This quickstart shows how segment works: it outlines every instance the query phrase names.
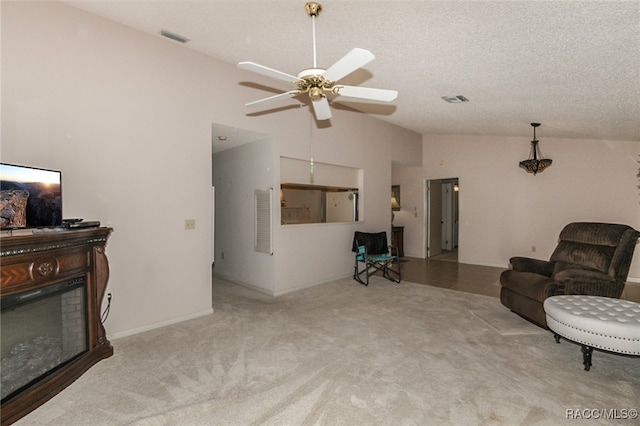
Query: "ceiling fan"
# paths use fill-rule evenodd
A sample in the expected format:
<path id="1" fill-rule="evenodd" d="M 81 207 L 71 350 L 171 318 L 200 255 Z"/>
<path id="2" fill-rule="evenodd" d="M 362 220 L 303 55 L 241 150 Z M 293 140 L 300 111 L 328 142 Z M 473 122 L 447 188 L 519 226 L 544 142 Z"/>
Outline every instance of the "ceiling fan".
<path id="1" fill-rule="evenodd" d="M 305 6 L 306 12 L 312 19 L 313 41 L 313 67 L 301 71 L 295 76 L 252 62 L 241 62 L 237 64 L 239 68 L 257 73 L 272 78 L 294 84 L 297 88 L 293 90 L 245 104 L 249 107 L 268 105 L 279 101 L 306 93 L 310 98 L 317 120 L 326 120 L 332 117 L 327 95 L 338 96 L 345 98 L 390 102 L 397 98 L 398 91 L 392 90 L 343 85 L 336 83 L 342 78 L 350 74 L 375 58 L 370 51 L 358 48 L 353 49 L 327 69 L 317 67 L 316 54 L 315 21 L 322 9 L 321 4 L 314 2 L 307 2 Z"/>

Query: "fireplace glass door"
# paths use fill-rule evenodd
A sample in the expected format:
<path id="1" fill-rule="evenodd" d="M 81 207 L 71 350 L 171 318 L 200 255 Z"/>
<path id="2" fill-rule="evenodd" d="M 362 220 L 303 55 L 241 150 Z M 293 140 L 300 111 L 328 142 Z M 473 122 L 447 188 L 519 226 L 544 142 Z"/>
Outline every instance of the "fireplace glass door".
<path id="1" fill-rule="evenodd" d="M 88 350 L 87 314 L 86 309 L 86 278 L 84 276 L 18 294 L 2 297 L 0 325 L 1 329 L 1 392 L 2 402 L 10 398 L 36 380 L 50 373 Z"/>

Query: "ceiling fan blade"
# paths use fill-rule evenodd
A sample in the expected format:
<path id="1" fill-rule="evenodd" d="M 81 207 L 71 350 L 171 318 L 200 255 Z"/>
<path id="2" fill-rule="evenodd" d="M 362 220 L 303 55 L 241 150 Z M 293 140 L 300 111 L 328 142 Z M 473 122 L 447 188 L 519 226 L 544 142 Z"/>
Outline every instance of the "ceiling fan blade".
<path id="1" fill-rule="evenodd" d="M 344 98 L 350 98 L 363 99 L 377 101 L 390 102 L 396 99 L 398 94 L 396 90 L 381 89 L 364 87 L 339 85 L 334 87 L 334 92 Z"/>
<path id="2" fill-rule="evenodd" d="M 250 71 L 272 78 L 279 80 L 288 82 L 293 83 L 300 80 L 298 77 L 258 64 L 251 62 L 241 62 L 237 64 L 238 68 Z"/>
<path id="3" fill-rule="evenodd" d="M 286 98 L 291 98 L 301 93 L 299 90 L 294 90 L 292 91 L 286 92 L 273 96 L 265 98 L 245 104 L 245 106 L 250 107 L 266 105 L 278 102 Z"/>
<path id="4" fill-rule="evenodd" d="M 322 97 L 321 99 L 311 102 L 312 106 L 313 106 L 314 110 L 317 120 L 326 120 L 331 118 L 332 116 L 330 108 L 328 101 L 326 97 Z"/>
<path id="5" fill-rule="evenodd" d="M 375 57 L 370 51 L 359 48 L 354 48 L 325 71 L 323 75 L 324 78 L 330 81 L 337 81 L 373 60 Z"/>

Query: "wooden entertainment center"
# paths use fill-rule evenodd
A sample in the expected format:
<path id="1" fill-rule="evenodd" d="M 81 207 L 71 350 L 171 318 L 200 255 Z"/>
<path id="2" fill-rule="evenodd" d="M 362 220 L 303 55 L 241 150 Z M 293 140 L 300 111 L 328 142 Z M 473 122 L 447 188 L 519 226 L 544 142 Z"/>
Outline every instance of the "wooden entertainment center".
<path id="1" fill-rule="evenodd" d="M 1 408 L 1 422 L 2 426 L 11 424 L 35 409 L 60 392 L 100 360 L 110 357 L 113 353 L 113 349 L 106 337 L 105 329 L 102 324 L 100 311 L 109 276 L 109 266 L 105 251 L 105 247 L 112 229 L 103 227 L 70 230 L 50 229 L 37 230 L 29 235 L 3 235 L 0 241 L 0 253 L 1 269 L 0 288 L 2 298 L 27 292 L 38 293 L 47 293 L 46 288 L 69 280 L 79 279 L 84 283 L 85 305 L 86 345 L 85 350 L 35 381 L 28 384 L 3 400 Z"/>

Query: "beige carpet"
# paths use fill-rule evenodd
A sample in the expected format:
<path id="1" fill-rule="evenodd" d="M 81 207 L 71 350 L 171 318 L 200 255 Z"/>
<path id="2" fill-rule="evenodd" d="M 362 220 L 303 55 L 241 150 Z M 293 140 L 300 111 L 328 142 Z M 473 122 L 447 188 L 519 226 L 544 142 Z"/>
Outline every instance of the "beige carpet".
<path id="1" fill-rule="evenodd" d="M 640 359 L 594 351 L 592 371 L 584 372 L 579 347 L 566 341 L 556 344 L 551 333 L 502 335 L 470 312 L 490 311 L 500 305 L 496 298 L 403 282 L 397 285 L 376 277 L 368 288 L 346 278 L 272 299 L 226 282 L 214 279 L 214 315 L 114 341 L 115 355 L 97 364 L 68 388 L 17 424 L 22 425 L 431 425 L 540 425 L 577 424 L 567 418 L 567 410 L 618 410 L 640 408 Z M 600 420 L 597 424 L 615 424 L 615 421 Z"/>
<path id="2" fill-rule="evenodd" d="M 508 336 L 532 334 L 547 334 L 550 332 L 535 325 L 515 314 L 500 304 L 496 298 L 496 306 L 489 309 L 477 310 L 470 311 L 471 313 L 501 335 Z"/>

